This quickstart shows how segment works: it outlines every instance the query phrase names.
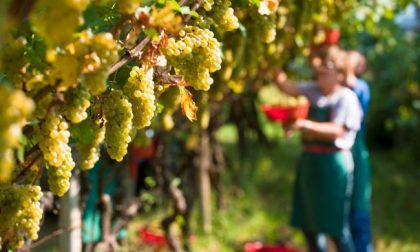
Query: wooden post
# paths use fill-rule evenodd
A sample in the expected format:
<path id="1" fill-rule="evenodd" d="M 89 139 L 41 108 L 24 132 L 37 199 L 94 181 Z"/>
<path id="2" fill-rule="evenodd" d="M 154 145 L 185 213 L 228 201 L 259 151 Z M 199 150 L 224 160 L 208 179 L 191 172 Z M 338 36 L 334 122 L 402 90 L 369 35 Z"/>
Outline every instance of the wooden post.
<path id="1" fill-rule="evenodd" d="M 59 217 L 59 225 L 61 229 L 69 230 L 60 235 L 59 243 L 59 251 L 64 252 L 78 252 L 82 251 L 82 214 L 80 210 L 79 204 L 80 200 L 80 190 L 79 175 L 74 173 L 70 181 L 70 186 L 69 190 L 61 199 L 61 207 Z"/>
<path id="2" fill-rule="evenodd" d="M 209 137 L 207 131 L 202 131 L 200 139 L 200 158 L 199 156 L 200 164 L 198 165 L 199 171 L 198 178 L 200 198 L 200 205 L 201 219 L 203 231 L 207 234 L 211 232 L 212 228 L 211 203 L 211 191 L 210 176 L 209 171 L 210 173 L 211 158 L 211 154 Z"/>

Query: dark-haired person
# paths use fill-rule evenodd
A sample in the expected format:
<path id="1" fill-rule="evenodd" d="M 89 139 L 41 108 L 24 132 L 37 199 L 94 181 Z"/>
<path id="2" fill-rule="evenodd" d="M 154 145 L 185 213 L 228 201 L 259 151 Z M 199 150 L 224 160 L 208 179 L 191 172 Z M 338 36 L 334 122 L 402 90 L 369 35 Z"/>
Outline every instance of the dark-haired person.
<path id="1" fill-rule="evenodd" d="M 371 252 L 373 249 L 371 238 L 370 212 L 371 204 L 370 200 L 371 196 L 371 170 L 369 162 L 369 154 L 365 144 L 366 120 L 370 99 L 370 88 L 366 81 L 359 77 L 365 71 L 366 61 L 363 55 L 356 51 L 349 51 L 347 54 L 346 66 L 347 74 L 345 85 L 353 90 L 357 96 L 363 111 L 363 116 L 361 128 L 357 135 L 352 151 L 354 162 L 354 179 L 350 213 L 350 228 L 355 248 L 357 252 Z"/>
<path id="2" fill-rule="evenodd" d="M 286 133 L 299 129 L 302 133 L 303 151 L 299 161 L 295 183 L 293 198 L 292 225 L 302 230 L 307 240 L 309 251 L 327 251 L 326 245 L 319 242 L 321 235 L 327 235 L 332 239 L 338 251 L 343 252 L 352 252 L 354 249 L 348 224 L 348 217 L 352 183 L 353 160 L 350 149 L 353 145 L 356 134 L 360 127 L 361 117 L 361 110 L 356 96 L 349 88 L 342 86 L 345 76 L 345 72 L 343 64 L 345 58 L 343 52 L 336 47 L 328 47 L 320 56 L 320 62 L 315 68 L 316 81 L 305 83 L 294 84 L 287 81 L 287 76 L 281 71 L 277 76 L 276 81 L 279 88 L 284 92 L 292 96 L 305 95 L 310 102 L 308 119 L 299 119 L 292 123 L 284 125 Z"/>

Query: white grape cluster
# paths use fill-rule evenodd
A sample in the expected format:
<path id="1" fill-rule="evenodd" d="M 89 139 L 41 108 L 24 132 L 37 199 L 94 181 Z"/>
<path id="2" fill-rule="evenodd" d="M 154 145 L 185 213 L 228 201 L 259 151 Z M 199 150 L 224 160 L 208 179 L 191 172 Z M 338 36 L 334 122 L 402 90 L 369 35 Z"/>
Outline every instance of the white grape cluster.
<path id="1" fill-rule="evenodd" d="M 56 86 L 59 91 L 66 91 L 70 88 L 75 87 L 78 85 L 81 72 L 81 65 L 80 61 L 74 53 L 74 52 L 68 49 L 61 53 L 55 55 L 52 63 L 51 78 L 52 78 L 51 83 Z"/>
<path id="2" fill-rule="evenodd" d="M 100 155 L 100 144 L 104 141 L 105 135 L 105 127 L 103 124 L 101 119 L 97 119 L 92 121 L 89 120 L 93 136 L 91 141 L 87 144 L 83 144 L 79 143 L 76 147 L 81 152 L 80 161 L 80 168 L 86 170 L 93 168 L 95 164 L 99 159 Z"/>
<path id="3" fill-rule="evenodd" d="M 127 149 L 128 145 L 131 141 L 130 133 L 133 127 L 132 124 L 133 115 L 132 110 L 132 106 L 122 91 L 113 89 L 106 98 L 103 107 L 103 112 L 105 117 L 107 121 L 106 124 L 105 143 L 109 156 L 113 159 L 119 162 L 121 161 L 127 153 Z"/>
<path id="4" fill-rule="evenodd" d="M 79 26 L 79 25 L 83 23 L 82 13 L 90 2 L 89 0 L 65 0 L 63 1 L 37 0 L 30 14 L 30 20 L 33 28 L 40 36 L 44 38 L 48 46 L 52 48 L 57 45 L 64 45 L 71 41 L 73 34 Z"/>
<path id="5" fill-rule="evenodd" d="M 56 53 L 52 53 L 51 60 L 52 68 L 51 72 L 52 84 L 57 85 L 58 91 L 67 91 L 68 89 L 77 87 L 83 74 L 82 81 L 92 95 L 98 95 L 104 92 L 107 88 L 106 83 L 109 68 L 118 60 L 118 53 L 117 44 L 110 33 L 99 33 L 94 35 L 88 30 L 82 32 L 79 38 L 75 41 L 68 44 L 62 52 Z"/>
<path id="6" fill-rule="evenodd" d="M 38 237 L 39 226 L 43 211 L 40 205 L 39 201 L 42 196 L 41 188 L 39 186 L 27 185 L 8 184 L 6 185 L 0 185 L 0 211 L 0 237 L 8 238 L 8 245 L 13 249 L 18 249 L 23 246 L 25 237 L 35 241 Z M 2 235 L 6 233 L 7 231 L 7 235 Z"/>
<path id="7" fill-rule="evenodd" d="M 147 68 L 143 66 L 142 68 L 137 67 L 133 67 L 130 73 L 130 77 L 124 87 L 124 91 L 127 95 L 129 99 L 132 104 L 133 116 L 133 126 L 137 129 L 142 129 L 151 125 L 151 121 L 154 116 L 156 108 L 155 101 L 154 87 L 153 74 L 153 68 Z"/>
<path id="8" fill-rule="evenodd" d="M 254 25 L 253 29 L 257 36 L 261 37 L 264 43 L 270 43 L 274 41 L 276 37 L 277 32 L 276 31 L 276 17 L 274 14 L 268 15 L 260 15 L 259 13 L 255 12 L 255 14 L 251 16 L 254 23 L 252 24 Z"/>
<path id="9" fill-rule="evenodd" d="M 48 162 L 49 166 L 48 173 L 48 181 L 51 191 L 55 194 L 61 196 L 66 193 L 70 185 L 69 180 L 71 176 L 71 172 L 75 165 L 75 164 L 72 158 L 71 148 L 68 143 L 69 143 L 70 132 L 68 130 L 69 125 L 62 116 L 55 113 L 49 113 L 44 121 L 40 126 L 37 133 L 39 138 L 39 146 L 43 154 L 44 159 Z"/>
<path id="10" fill-rule="evenodd" d="M 0 52 L 0 67 L 2 72 L 7 75 L 10 80 L 17 86 L 15 87 L 21 88 L 22 84 L 22 71 L 27 63 L 25 55 L 25 50 L 26 40 L 23 38 L 13 39 L 15 38 L 5 36 L 7 37 L 4 40 L 1 45 Z"/>
<path id="11" fill-rule="evenodd" d="M 214 4 L 214 0 L 204 0 L 202 5 L 203 7 L 206 11 L 210 11 L 212 8 Z"/>
<path id="12" fill-rule="evenodd" d="M 18 147 L 20 138 L 22 134 L 22 127 L 26 124 L 26 119 L 33 111 L 35 107 L 33 100 L 29 98 L 21 91 L 17 90 L 13 90 L 0 83 L 0 116 L 1 114 L 0 123 L 0 184 L 9 181 L 14 168 L 14 148 Z"/>
<path id="13" fill-rule="evenodd" d="M 64 114 L 68 120 L 69 120 L 73 123 L 79 123 L 87 118 L 88 114 L 87 115 L 87 110 L 91 104 L 89 100 L 91 96 L 87 89 L 82 86 L 78 86 L 80 87 L 69 89 L 65 94 L 65 101 L 66 101 Z"/>
<path id="14" fill-rule="evenodd" d="M 212 10 L 208 10 L 205 7 L 205 2 L 203 6 L 207 11 L 209 11 L 208 15 L 213 21 L 216 26 L 220 29 L 227 31 L 231 31 L 237 29 L 239 26 L 239 22 L 237 17 L 235 16 L 233 8 L 230 6 L 232 5 L 231 1 L 227 0 L 215 0 L 214 4 L 211 9 Z"/>
<path id="15" fill-rule="evenodd" d="M 181 30 L 179 34 L 180 38 L 177 42 L 173 37 L 168 40 L 168 45 L 165 51 L 167 57 L 170 64 L 174 66 L 179 73 L 184 75 L 185 80 L 193 87 L 198 90 L 208 91 L 213 80 L 209 74 L 220 69 L 222 60 L 221 58 L 220 43 L 214 38 L 214 34 L 210 30 L 192 26 L 185 26 L 184 30 Z"/>
<path id="16" fill-rule="evenodd" d="M 84 55 L 85 60 L 83 68 L 85 82 L 84 82 L 87 87 L 92 95 L 98 95 L 104 92 L 107 88 L 106 83 L 108 76 L 108 71 L 114 62 L 115 63 L 118 59 L 118 49 L 117 44 L 113 37 L 111 33 L 101 33 L 93 35 L 86 33 L 87 34 L 84 42 L 84 46 L 87 46 L 88 54 Z"/>
<path id="17" fill-rule="evenodd" d="M 34 117 L 39 119 L 43 119 L 47 116 L 48 112 L 48 109 L 50 105 L 53 100 L 53 95 L 54 94 L 50 93 L 46 95 L 39 100 L 38 101 L 36 105 L 34 113 Z"/>

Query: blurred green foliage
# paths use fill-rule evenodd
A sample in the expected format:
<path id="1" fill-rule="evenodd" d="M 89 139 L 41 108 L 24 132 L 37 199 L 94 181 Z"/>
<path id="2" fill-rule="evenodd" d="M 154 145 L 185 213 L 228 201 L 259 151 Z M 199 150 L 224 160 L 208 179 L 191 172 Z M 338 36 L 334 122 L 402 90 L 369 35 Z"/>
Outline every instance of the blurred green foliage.
<path id="1" fill-rule="evenodd" d="M 345 48 L 358 50 L 365 54 L 368 60 L 368 72 L 362 77 L 370 83 L 372 100 L 368 118 L 368 143 L 373 147 L 397 148 L 413 151 L 416 157 L 420 157 L 420 143 L 414 139 L 419 139 L 420 135 L 420 73 L 419 69 L 420 63 L 420 30 L 405 30 L 396 24 L 394 18 L 387 18 L 383 17 L 376 25 L 377 29 L 371 30 L 367 28 L 362 32 L 356 32 L 344 29 L 343 36 L 343 44 Z M 417 19 L 420 24 L 419 14 L 417 6 Z"/>

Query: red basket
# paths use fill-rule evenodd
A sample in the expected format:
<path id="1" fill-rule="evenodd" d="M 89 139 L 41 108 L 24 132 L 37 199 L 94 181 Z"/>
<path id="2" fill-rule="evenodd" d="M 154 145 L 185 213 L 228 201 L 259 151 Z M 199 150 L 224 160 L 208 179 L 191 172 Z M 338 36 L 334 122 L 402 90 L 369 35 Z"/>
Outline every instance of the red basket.
<path id="1" fill-rule="evenodd" d="M 150 230 L 145 227 L 144 227 L 139 230 L 139 238 L 144 242 L 147 244 L 159 247 L 163 247 L 167 246 L 167 242 L 166 238 L 164 234 L 159 234 L 154 232 Z"/>
<path id="2" fill-rule="evenodd" d="M 262 105 L 261 108 L 264 113 L 265 113 L 269 120 L 273 121 L 282 122 L 287 122 L 296 120 L 300 118 L 306 118 L 308 114 L 309 108 L 309 103 L 306 103 L 306 104 L 293 107 L 288 107 L 273 105 Z"/>
<path id="3" fill-rule="evenodd" d="M 335 45 L 339 42 L 340 36 L 340 30 L 336 28 L 331 28 L 326 30 L 326 35 L 325 44 L 330 45 Z"/>
<path id="4" fill-rule="evenodd" d="M 251 243 L 246 243 L 244 246 L 244 252 L 300 252 L 299 250 L 292 248 L 289 247 L 285 245 L 264 245 L 260 242 L 249 242 Z"/>
<path id="5" fill-rule="evenodd" d="M 155 231 L 150 230 L 148 227 L 142 227 L 139 231 L 138 235 L 140 240 L 146 244 L 159 248 L 163 248 L 168 246 L 168 242 L 166 237 L 163 233 L 159 233 Z M 189 238 L 189 242 L 192 243 L 196 240 L 196 236 L 190 234 Z"/>

